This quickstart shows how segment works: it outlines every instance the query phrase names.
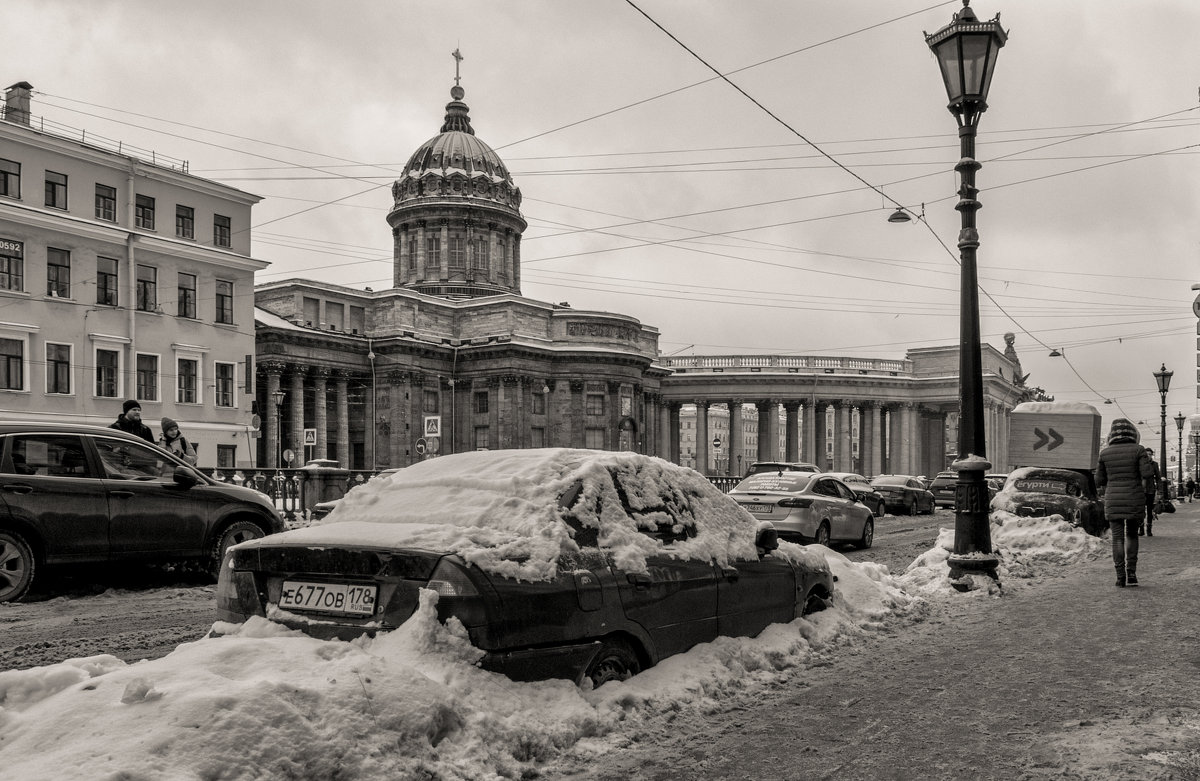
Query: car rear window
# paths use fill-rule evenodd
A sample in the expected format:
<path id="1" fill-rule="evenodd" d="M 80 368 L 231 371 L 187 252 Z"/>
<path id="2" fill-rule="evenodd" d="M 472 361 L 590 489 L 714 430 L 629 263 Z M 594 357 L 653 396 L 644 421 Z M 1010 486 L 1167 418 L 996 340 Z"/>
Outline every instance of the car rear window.
<path id="1" fill-rule="evenodd" d="M 790 471 L 783 472 L 764 472 L 751 475 L 739 483 L 733 490 L 740 492 L 796 492 L 804 490 L 817 473 Z"/>
<path id="2" fill-rule="evenodd" d="M 902 487 L 908 485 L 908 478 L 900 476 L 881 476 L 872 481 L 870 485 L 877 486 L 900 486 Z"/>

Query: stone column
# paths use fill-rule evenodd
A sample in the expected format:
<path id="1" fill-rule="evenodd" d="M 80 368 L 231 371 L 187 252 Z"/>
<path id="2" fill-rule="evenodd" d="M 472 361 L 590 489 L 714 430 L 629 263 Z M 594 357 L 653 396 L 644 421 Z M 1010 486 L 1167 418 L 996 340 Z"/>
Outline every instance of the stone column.
<path id="1" fill-rule="evenodd" d="M 439 280 L 447 280 L 449 277 L 449 228 L 447 219 L 441 219 L 439 222 L 439 234 L 440 238 L 439 257 Z"/>
<path id="2" fill-rule="evenodd" d="M 570 381 L 570 440 L 569 447 L 580 448 L 585 448 L 585 413 L 584 399 L 585 381 L 576 379 Z"/>
<path id="3" fill-rule="evenodd" d="M 743 403 L 743 399 L 736 398 L 729 401 L 729 423 L 730 427 L 729 444 L 729 474 L 741 477 L 749 465 L 746 461 L 745 444 L 745 431 Z"/>
<path id="4" fill-rule="evenodd" d="M 339 371 L 335 374 L 336 410 L 337 449 L 337 460 L 342 468 L 350 469 L 350 435 L 348 401 L 348 374 L 344 371 Z"/>
<path id="5" fill-rule="evenodd" d="M 288 409 L 290 430 L 284 442 L 284 448 L 292 450 L 295 456 L 290 466 L 295 468 L 303 465 L 305 456 L 303 445 L 304 413 L 304 381 L 307 367 L 296 365 L 291 366 L 290 387 L 286 401 Z"/>
<path id="6" fill-rule="evenodd" d="M 852 458 L 851 445 L 851 417 L 852 405 L 843 399 L 836 403 L 834 418 L 834 430 L 835 434 L 834 449 L 834 465 L 835 471 L 851 471 L 849 467 Z"/>
<path id="7" fill-rule="evenodd" d="M 868 455 L 865 461 L 867 471 L 866 476 L 873 478 L 875 476 L 883 473 L 883 436 L 882 405 L 878 402 L 868 402 L 868 418 L 870 422 L 869 430 L 870 434 L 868 445 Z"/>
<path id="8" fill-rule="evenodd" d="M 815 400 L 804 406 L 802 460 L 809 463 L 819 464 L 816 445 L 818 439 L 817 432 L 817 405 Z"/>
<path id="9" fill-rule="evenodd" d="M 681 464 L 680 441 L 680 415 L 682 404 L 676 401 L 671 401 L 666 404 L 668 423 L 664 430 L 664 438 L 668 440 L 667 457 L 672 463 Z"/>
<path id="10" fill-rule="evenodd" d="M 416 276 L 416 280 L 426 280 L 426 265 L 427 243 L 426 220 L 420 220 L 417 224 L 417 243 Z"/>
<path id="11" fill-rule="evenodd" d="M 280 388 L 283 365 L 276 362 L 265 362 L 260 365 L 266 376 L 266 397 L 263 409 L 266 414 L 264 419 L 265 429 L 265 450 L 262 464 L 269 468 L 279 468 L 279 454 L 281 411 L 275 405 L 275 394 Z"/>
<path id="12" fill-rule="evenodd" d="M 797 401 L 788 401 L 784 403 L 785 415 L 785 461 L 794 462 L 800 461 L 799 448 L 799 418 L 798 411 L 801 404 Z"/>
<path id="13" fill-rule="evenodd" d="M 695 470 L 704 475 L 708 475 L 709 461 L 708 457 L 710 445 L 708 433 L 708 412 L 709 402 L 705 400 L 697 400 L 694 402 L 696 409 L 696 435 Z"/>
<path id="14" fill-rule="evenodd" d="M 412 463 L 412 449 L 415 439 L 409 428 L 409 373 L 393 369 L 386 374 L 387 389 L 390 398 L 389 407 L 389 466 L 394 467 L 403 467 Z"/>
<path id="15" fill-rule="evenodd" d="M 326 413 L 327 391 L 327 381 L 332 371 L 327 367 L 314 367 L 313 374 L 314 396 L 314 423 L 316 431 L 316 442 L 312 458 L 323 459 L 327 458 L 327 417 Z"/>

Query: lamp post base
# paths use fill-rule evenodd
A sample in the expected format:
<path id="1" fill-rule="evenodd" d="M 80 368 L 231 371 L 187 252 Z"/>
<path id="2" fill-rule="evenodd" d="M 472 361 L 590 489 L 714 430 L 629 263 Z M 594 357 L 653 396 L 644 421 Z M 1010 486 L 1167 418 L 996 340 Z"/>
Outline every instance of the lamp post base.
<path id="1" fill-rule="evenodd" d="M 990 535 L 990 497 L 984 475 L 991 465 L 985 458 L 969 456 L 953 463 L 950 468 L 958 473 L 955 500 L 956 519 L 954 549 L 947 559 L 950 570 L 949 580 L 953 588 L 961 592 L 979 589 L 992 590 L 1000 586 L 996 572 L 1000 558 L 992 551 Z"/>

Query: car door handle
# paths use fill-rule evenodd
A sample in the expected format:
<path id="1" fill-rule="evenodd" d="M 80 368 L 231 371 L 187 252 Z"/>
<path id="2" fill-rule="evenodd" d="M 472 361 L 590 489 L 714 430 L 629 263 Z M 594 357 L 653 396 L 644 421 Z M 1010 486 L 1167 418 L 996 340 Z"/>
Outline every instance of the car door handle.
<path id="1" fill-rule="evenodd" d="M 3 490 L 14 493 L 25 494 L 32 492 L 33 488 L 31 485 L 25 484 L 9 484 L 3 486 Z"/>
<path id="2" fill-rule="evenodd" d="M 123 490 L 113 490 L 109 491 L 109 495 L 115 497 L 122 498 L 126 498 L 131 497 L 135 494 L 131 491 L 122 489 Z"/>
<path id="3" fill-rule="evenodd" d="M 652 583 L 652 579 L 648 574 L 642 573 L 627 573 L 627 580 L 638 590 L 642 590 L 649 589 Z"/>
<path id="4" fill-rule="evenodd" d="M 725 578 L 730 581 L 737 581 L 740 577 L 740 573 L 735 567 L 722 567 L 722 572 Z"/>

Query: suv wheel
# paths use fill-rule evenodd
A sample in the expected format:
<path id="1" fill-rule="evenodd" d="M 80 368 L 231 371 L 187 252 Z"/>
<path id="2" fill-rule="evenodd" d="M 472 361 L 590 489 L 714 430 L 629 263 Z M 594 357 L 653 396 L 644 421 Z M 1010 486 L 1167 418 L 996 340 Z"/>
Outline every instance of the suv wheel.
<path id="1" fill-rule="evenodd" d="M 819 527 L 814 538 L 814 543 L 828 547 L 830 543 L 830 530 L 829 526 L 826 522 L 822 522 Z"/>
<path id="2" fill-rule="evenodd" d="M 215 578 L 218 574 L 227 550 L 234 545 L 250 540 L 265 537 L 263 530 L 253 522 L 247 521 L 236 521 L 224 530 L 216 539 L 210 557 L 210 570 Z"/>
<path id="3" fill-rule="evenodd" d="M 636 655 L 625 641 L 615 638 L 610 638 L 603 641 L 600 649 L 584 673 L 584 677 L 591 680 L 594 689 L 609 681 L 614 680 L 626 680 L 640 672 L 640 664 Z"/>
<path id="4" fill-rule="evenodd" d="M 32 549 L 21 535 L 12 531 L 0 530 L 0 602 L 18 601 L 27 593 L 32 584 L 36 567 L 36 562 Z"/>

